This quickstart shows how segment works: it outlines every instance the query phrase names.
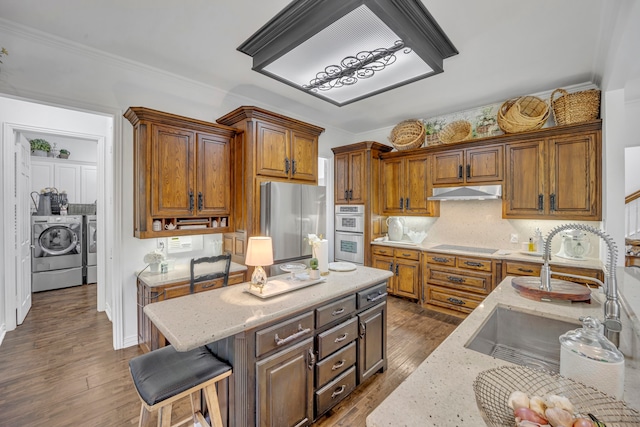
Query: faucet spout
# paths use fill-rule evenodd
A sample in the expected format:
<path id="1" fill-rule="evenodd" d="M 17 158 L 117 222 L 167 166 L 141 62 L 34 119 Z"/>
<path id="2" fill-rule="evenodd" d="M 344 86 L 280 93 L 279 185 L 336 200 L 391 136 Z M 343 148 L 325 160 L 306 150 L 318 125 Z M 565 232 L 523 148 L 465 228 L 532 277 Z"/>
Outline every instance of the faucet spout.
<path id="1" fill-rule="evenodd" d="M 616 273 L 617 248 L 613 239 L 601 230 L 584 224 L 565 224 L 554 228 L 548 235 L 544 245 L 543 264 L 540 275 L 541 282 L 540 289 L 547 291 L 551 291 L 551 278 L 552 272 L 549 263 L 551 258 L 550 251 L 552 238 L 561 231 L 568 230 L 579 230 L 589 232 L 603 239 L 607 246 L 607 271 L 604 285 L 601 281 L 596 280 L 604 289 L 606 296 L 606 301 L 604 305 L 604 320 L 603 322 L 605 335 L 617 348 L 619 345 L 619 336 L 622 329 L 622 324 L 620 320 L 620 303 L 618 300 Z M 566 274 L 562 275 L 583 278 L 585 277 Z M 595 280 L 592 278 L 585 278 L 591 280 Z"/>

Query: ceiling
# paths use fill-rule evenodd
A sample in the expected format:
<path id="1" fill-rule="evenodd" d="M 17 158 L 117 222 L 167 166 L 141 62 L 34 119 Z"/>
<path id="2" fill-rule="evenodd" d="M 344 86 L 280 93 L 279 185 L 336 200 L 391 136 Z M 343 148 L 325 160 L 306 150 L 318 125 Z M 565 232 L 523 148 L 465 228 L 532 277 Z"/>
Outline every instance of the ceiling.
<path id="1" fill-rule="evenodd" d="M 587 82 L 602 84 L 603 64 L 610 57 L 615 34 L 611 29 L 619 21 L 620 3 L 604 0 L 540 0 L 533 2 L 506 0 L 421 0 L 461 53 L 444 61 L 444 73 L 341 107 L 336 106 L 251 70 L 252 59 L 235 49 L 285 6 L 290 1 L 220 0 L 55 0 L 0 0 L 2 18 L 46 33 L 189 78 L 255 101 L 255 105 L 272 109 L 353 133 L 359 133 L 391 126 L 407 118 L 437 116 L 497 102 L 519 95 L 535 93 Z M 640 77 L 640 55 L 618 55 L 635 61 L 627 68 Z"/>

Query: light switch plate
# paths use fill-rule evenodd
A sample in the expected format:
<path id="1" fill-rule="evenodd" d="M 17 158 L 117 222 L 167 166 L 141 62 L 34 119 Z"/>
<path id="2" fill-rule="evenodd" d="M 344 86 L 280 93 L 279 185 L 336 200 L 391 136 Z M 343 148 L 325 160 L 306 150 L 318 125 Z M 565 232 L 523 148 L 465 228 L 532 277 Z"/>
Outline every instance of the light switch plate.
<path id="1" fill-rule="evenodd" d="M 510 235 L 510 242 L 513 243 L 517 243 L 519 242 L 519 238 L 518 234 L 512 233 Z"/>

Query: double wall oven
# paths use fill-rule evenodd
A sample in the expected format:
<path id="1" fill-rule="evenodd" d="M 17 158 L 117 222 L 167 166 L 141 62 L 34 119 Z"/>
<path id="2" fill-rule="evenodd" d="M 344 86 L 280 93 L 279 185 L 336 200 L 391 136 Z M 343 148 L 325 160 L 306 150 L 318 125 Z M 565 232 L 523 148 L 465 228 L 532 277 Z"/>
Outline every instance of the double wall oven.
<path id="1" fill-rule="evenodd" d="M 345 261 L 362 265 L 364 264 L 364 205 L 337 205 L 335 208 L 335 239 L 334 257 L 336 261 Z"/>

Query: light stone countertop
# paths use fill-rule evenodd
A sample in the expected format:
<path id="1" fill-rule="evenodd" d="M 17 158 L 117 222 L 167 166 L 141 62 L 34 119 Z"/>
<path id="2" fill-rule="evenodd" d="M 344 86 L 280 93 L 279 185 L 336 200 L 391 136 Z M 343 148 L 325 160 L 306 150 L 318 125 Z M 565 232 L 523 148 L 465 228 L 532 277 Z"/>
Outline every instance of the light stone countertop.
<path id="1" fill-rule="evenodd" d="M 324 282 L 267 299 L 262 299 L 246 292 L 248 284 L 240 284 L 153 303 L 145 306 L 144 312 L 159 330 L 178 351 L 186 351 L 236 334 L 298 312 L 317 304 L 355 292 L 385 281 L 392 276 L 390 271 L 358 266 L 356 270 L 348 272 L 339 272 L 331 271 Z M 284 275 L 275 278 L 288 277 Z"/>
<path id="2" fill-rule="evenodd" d="M 150 287 L 160 286 L 168 284 L 181 282 L 190 280 L 190 264 L 178 264 L 171 270 L 166 273 L 153 273 L 148 271 L 144 271 L 138 275 L 140 280 Z M 204 274 L 213 273 L 218 271 L 222 271 L 217 264 L 212 264 L 196 264 L 195 269 L 195 274 Z M 231 262 L 230 267 L 230 273 L 243 271 L 247 271 L 247 267 L 241 264 Z"/>
<path id="3" fill-rule="evenodd" d="M 575 321 L 581 316 L 592 315 L 602 320 L 603 308 L 600 302 L 567 304 L 535 301 L 523 298 L 517 294 L 511 285 L 511 277 L 507 277 L 402 384 L 387 397 L 367 418 L 366 425 L 370 427 L 425 426 L 485 426 L 477 406 L 472 385 L 479 372 L 511 363 L 465 348 L 465 344 L 471 339 L 496 306 L 500 305 L 546 317 Z M 640 313 L 640 306 L 632 306 L 631 301 L 640 299 L 640 278 L 634 277 L 633 273 L 621 267 L 618 276 L 621 292 L 626 292 L 624 303 L 625 309 L 633 309 L 637 311 L 623 314 L 623 331 L 620 348 L 625 355 L 625 386 L 624 399 L 632 408 L 640 410 L 640 368 L 638 358 L 638 342 L 640 338 L 640 329 L 633 330 L 633 326 L 639 326 L 636 313 Z"/>
<path id="4" fill-rule="evenodd" d="M 458 254 L 495 259 L 532 262 L 542 264 L 543 262 L 542 256 L 526 254 L 516 250 L 498 248 L 494 253 L 484 254 L 486 253 L 471 252 L 460 250 L 454 250 L 432 249 L 441 243 L 424 242 L 420 244 L 415 244 L 408 240 L 401 241 L 372 241 L 370 244 L 398 248 L 416 249 L 425 252 L 429 251 L 434 252 L 453 254 Z M 552 253 L 550 264 L 572 267 L 595 269 L 602 269 L 603 265 L 601 260 L 593 258 L 587 258 L 583 260 L 574 260 L 559 257 Z M 458 245 L 474 247 L 472 246 L 482 247 L 481 245 Z"/>

